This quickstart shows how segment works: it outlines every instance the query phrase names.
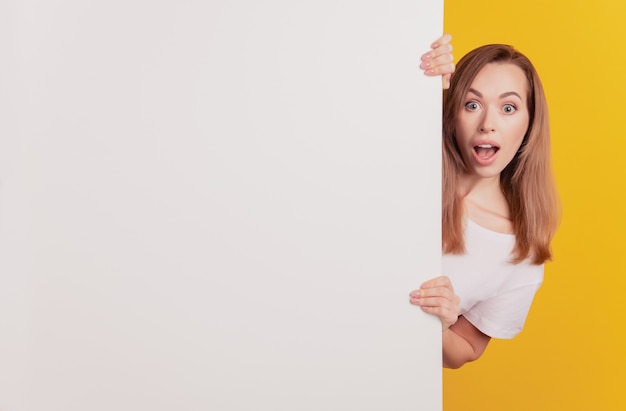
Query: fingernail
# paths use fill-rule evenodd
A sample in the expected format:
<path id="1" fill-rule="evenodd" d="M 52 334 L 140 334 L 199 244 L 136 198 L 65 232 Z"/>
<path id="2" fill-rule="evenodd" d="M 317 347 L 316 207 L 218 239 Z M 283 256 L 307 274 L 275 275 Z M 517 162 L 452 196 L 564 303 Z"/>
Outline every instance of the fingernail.
<path id="1" fill-rule="evenodd" d="M 434 69 L 429 69 L 425 71 L 426 76 L 427 75 L 431 75 L 436 73 L 435 72 Z"/>
<path id="2" fill-rule="evenodd" d="M 426 54 L 422 56 L 422 60 L 427 60 L 431 58 L 433 56 L 429 53 Z"/>
<path id="3" fill-rule="evenodd" d="M 419 66 L 423 69 L 426 69 L 430 67 L 431 67 L 431 63 L 429 62 L 424 62 Z"/>

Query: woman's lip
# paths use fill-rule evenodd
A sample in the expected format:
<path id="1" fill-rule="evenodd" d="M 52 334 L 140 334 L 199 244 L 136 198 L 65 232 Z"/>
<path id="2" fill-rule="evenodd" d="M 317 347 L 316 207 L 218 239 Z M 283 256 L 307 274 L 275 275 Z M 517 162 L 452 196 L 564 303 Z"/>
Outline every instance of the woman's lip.
<path id="1" fill-rule="evenodd" d="M 480 144 L 472 147 L 472 153 L 476 162 L 480 165 L 487 166 L 493 163 L 497 157 L 499 149 L 497 146 L 489 144 Z M 489 146 L 494 149 L 494 153 L 487 157 L 481 156 L 478 152 L 476 148 L 480 146 Z"/>

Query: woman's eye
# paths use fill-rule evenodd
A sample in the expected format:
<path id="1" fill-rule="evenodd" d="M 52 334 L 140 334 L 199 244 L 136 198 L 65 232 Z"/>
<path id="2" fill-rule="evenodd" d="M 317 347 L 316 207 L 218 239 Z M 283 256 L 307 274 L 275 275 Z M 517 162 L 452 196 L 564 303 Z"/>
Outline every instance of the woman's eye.
<path id="1" fill-rule="evenodd" d="M 510 104 L 507 104 L 503 106 L 503 111 L 508 114 L 511 114 L 515 112 L 516 111 L 516 107 L 514 105 Z"/>
<path id="2" fill-rule="evenodd" d="M 478 103 L 474 101 L 470 101 L 470 102 L 465 103 L 465 108 L 469 110 L 470 111 L 474 111 L 478 109 L 480 107 Z"/>

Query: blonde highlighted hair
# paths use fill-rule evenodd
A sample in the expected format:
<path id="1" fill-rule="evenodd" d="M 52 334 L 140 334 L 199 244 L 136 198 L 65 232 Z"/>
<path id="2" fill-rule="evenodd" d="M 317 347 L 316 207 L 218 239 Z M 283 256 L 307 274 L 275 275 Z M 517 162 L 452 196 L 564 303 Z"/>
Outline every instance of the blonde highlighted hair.
<path id="1" fill-rule="evenodd" d="M 459 176 L 470 171 L 470 165 L 466 163 L 457 144 L 455 133 L 458 118 L 464 104 L 467 93 L 478 72 L 488 63 L 503 63 L 514 64 L 522 69 L 528 82 L 528 97 L 529 126 L 518 153 L 502 172 L 500 178 L 500 185 L 509 206 L 516 241 L 512 262 L 518 263 L 529 257 L 534 264 L 541 264 L 552 258 L 550 244 L 558 223 L 559 215 L 558 198 L 552 174 L 548 112 L 544 91 L 537 72 L 528 58 L 511 46 L 495 44 L 480 47 L 470 52 L 460 60 L 451 78 L 450 88 L 444 91 L 443 100 L 443 184 L 442 225 L 443 253 L 463 254 L 465 250 L 463 221 L 464 215 L 463 200 L 459 191 Z"/>

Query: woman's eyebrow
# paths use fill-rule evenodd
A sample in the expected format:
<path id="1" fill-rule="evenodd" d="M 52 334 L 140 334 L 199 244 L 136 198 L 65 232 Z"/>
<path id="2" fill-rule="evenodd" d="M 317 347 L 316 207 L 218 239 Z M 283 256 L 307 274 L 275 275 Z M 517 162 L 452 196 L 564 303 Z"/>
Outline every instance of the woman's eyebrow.
<path id="1" fill-rule="evenodd" d="M 515 96 L 521 100 L 523 99 L 521 97 L 517 92 L 513 91 L 508 91 L 510 92 L 506 92 L 500 95 L 499 98 L 504 98 L 510 96 Z"/>
<path id="2" fill-rule="evenodd" d="M 469 88 L 468 92 L 470 92 L 481 98 L 484 96 L 481 93 L 474 89 L 473 88 Z"/>
<path id="3" fill-rule="evenodd" d="M 508 92 L 503 93 L 498 97 L 501 99 L 510 96 L 515 96 L 521 100 L 522 100 L 521 96 L 516 92 L 514 91 L 510 91 Z M 481 98 L 483 97 L 482 93 L 481 93 L 475 89 L 471 88 L 467 91 L 470 92 Z"/>

